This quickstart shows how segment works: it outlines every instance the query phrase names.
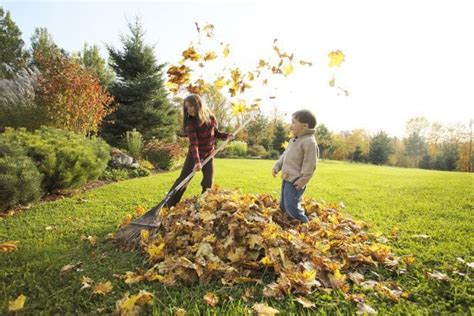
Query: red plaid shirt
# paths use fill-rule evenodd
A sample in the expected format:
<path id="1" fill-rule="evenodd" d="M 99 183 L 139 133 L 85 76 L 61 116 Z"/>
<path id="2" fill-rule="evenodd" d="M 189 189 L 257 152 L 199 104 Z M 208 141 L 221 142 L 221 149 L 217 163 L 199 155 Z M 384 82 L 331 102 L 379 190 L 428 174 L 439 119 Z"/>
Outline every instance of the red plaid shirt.
<path id="1" fill-rule="evenodd" d="M 216 140 L 218 139 L 225 140 L 231 133 L 220 132 L 218 129 L 218 124 L 215 118 L 211 117 L 210 123 L 199 125 L 196 119 L 191 119 L 186 127 L 190 143 L 189 150 L 193 157 L 196 164 L 198 163 L 208 155 L 213 153 Z"/>

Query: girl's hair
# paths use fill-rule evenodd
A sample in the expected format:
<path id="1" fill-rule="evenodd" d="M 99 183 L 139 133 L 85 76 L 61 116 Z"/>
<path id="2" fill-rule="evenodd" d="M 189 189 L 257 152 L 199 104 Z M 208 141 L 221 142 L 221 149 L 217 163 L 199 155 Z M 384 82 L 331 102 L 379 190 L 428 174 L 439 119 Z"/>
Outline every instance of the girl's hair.
<path id="1" fill-rule="evenodd" d="M 186 133 L 187 124 L 188 125 L 191 118 L 188 113 L 187 106 L 186 108 L 186 103 L 191 104 L 195 109 L 196 114 L 195 118 L 196 118 L 199 125 L 211 123 L 210 122 L 213 115 L 212 111 L 203 103 L 201 97 L 195 94 L 192 94 L 185 98 L 183 105 L 183 129 Z"/>
<path id="2" fill-rule="evenodd" d="M 302 110 L 295 112 L 292 116 L 297 120 L 302 123 L 307 123 L 309 128 L 315 128 L 317 121 L 315 116 L 311 111 L 307 110 Z"/>

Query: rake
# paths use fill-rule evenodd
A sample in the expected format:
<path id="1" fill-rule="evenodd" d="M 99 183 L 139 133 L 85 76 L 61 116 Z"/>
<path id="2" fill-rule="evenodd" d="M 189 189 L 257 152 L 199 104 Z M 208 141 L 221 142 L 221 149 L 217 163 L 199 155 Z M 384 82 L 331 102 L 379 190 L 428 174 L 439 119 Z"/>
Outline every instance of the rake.
<path id="1" fill-rule="evenodd" d="M 124 248 L 131 249 L 135 248 L 139 245 L 140 241 L 141 230 L 147 229 L 152 237 L 155 233 L 156 234 L 161 224 L 159 220 L 159 215 L 162 208 L 166 206 L 171 197 L 190 181 L 197 171 L 195 168 L 193 171 L 174 188 L 170 190 L 163 200 L 157 205 L 152 208 L 147 212 L 145 214 L 119 229 L 115 236 L 115 241 Z M 232 138 L 227 138 L 213 153 L 205 158 L 201 163 L 202 166 L 206 165 L 217 153 L 221 151 L 226 147 Z M 232 134 L 233 138 L 254 118 L 253 113 L 250 118 L 247 120 Z"/>

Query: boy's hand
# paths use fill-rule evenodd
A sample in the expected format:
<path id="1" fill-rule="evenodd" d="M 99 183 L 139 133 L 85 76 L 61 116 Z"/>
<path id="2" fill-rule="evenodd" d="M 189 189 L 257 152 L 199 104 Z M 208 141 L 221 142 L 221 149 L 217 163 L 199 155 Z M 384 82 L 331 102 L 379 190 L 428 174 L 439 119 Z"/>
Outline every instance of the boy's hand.
<path id="1" fill-rule="evenodd" d="M 273 177 L 276 177 L 279 172 L 280 171 L 278 171 L 274 169 L 272 169 L 272 173 Z"/>
<path id="2" fill-rule="evenodd" d="M 300 190 L 304 188 L 305 184 L 304 186 L 301 182 L 300 183 L 298 179 L 297 181 L 295 181 L 294 185 L 296 190 Z"/>
<path id="3" fill-rule="evenodd" d="M 198 164 L 195 164 L 194 168 L 197 172 L 198 171 L 202 170 L 202 166 L 201 163 L 196 163 Z"/>

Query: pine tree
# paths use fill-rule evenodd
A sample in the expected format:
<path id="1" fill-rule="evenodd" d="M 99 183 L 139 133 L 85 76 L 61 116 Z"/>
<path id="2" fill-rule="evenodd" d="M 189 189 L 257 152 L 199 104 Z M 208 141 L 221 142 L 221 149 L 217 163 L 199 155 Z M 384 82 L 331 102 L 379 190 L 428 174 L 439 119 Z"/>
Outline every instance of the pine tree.
<path id="1" fill-rule="evenodd" d="M 145 140 L 153 138 L 168 140 L 175 136 L 176 110 L 168 98 L 164 85 L 163 72 L 164 64 L 158 64 L 153 52 L 153 48 L 144 43 L 144 31 L 138 19 L 133 23 L 128 23 L 130 34 L 122 37 L 123 50 L 118 50 L 112 47 L 107 47 L 110 57 L 110 64 L 117 77 L 117 81 L 109 88 L 116 101 L 116 110 L 105 119 L 102 128 L 101 135 L 111 144 L 116 146 L 120 144 L 126 132 L 135 129 L 141 133 Z"/>
<path id="2" fill-rule="evenodd" d="M 370 144 L 369 153 L 369 161 L 374 164 L 379 164 L 377 165 L 385 164 L 388 160 L 389 155 L 391 154 L 393 150 L 390 138 L 388 136 L 385 132 L 381 131 L 377 135 L 373 137 Z"/>
<path id="3" fill-rule="evenodd" d="M 24 42 L 21 38 L 21 31 L 12 19 L 11 19 L 9 11 L 4 11 L 2 7 L 0 7 L 0 78 L 11 78 L 16 71 L 26 66 L 27 54 L 23 49 Z"/>
<path id="4" fill-rule="evenodd" d="M 287 141 L 287 134 L 283 125 L 282 122 L 278 122 L 275 129 L 275 132 L 273 140 L 273 146 L 274 150 L 278 150 L 281 154 L 284 150 L 282 146 L 285 141 Z"/>

